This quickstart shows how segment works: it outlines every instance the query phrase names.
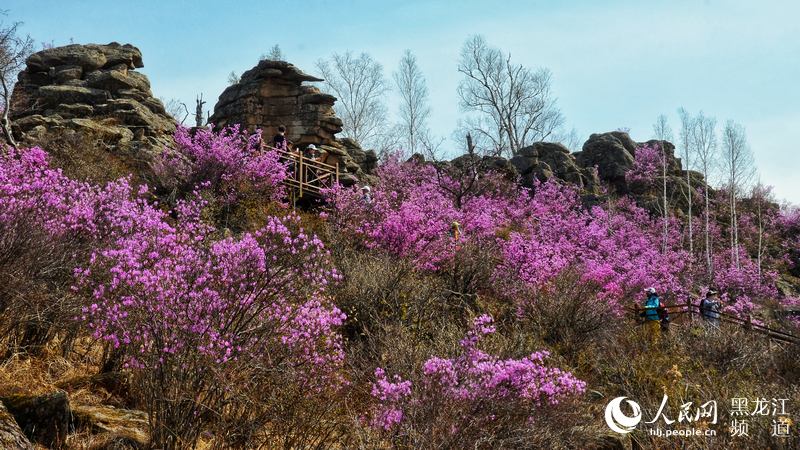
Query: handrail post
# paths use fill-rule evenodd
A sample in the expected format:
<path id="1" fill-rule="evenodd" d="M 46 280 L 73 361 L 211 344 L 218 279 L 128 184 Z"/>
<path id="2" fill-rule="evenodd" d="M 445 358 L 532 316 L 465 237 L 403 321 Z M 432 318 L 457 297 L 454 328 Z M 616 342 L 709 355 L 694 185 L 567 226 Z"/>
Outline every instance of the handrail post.
<path id="1" fill-rule="evenodd" d="M 751 331 L 752 329 L 752 315 L 750 314 L 747 315 L 747 320 L 745 326 L 748 331 Z"/>
<path id="2" fill-rule="evenodd" d="M 639 318 L 640 317 L 639 310 L 640 308 L 637 302 L 634 305 L 635 319 L 638 323 L 640 321 Z"/>
<path id="3" fill-rule="evenodd" d="M 301 153 L 299 160 L 299 172 L 298 176 L 299 176 L 298 182 L 299 186 L 299 198 L 303 198 L 303 186 L 305 177 L 303 171 L 304 173 L 304 168 L 303 161 L 304 157 Z"/>
<path id="4" fill-rule="evenodd" d="M 339 184 L 339 163 L 338 161 L 336 162 L 335 183 L 338 184 Z"/>

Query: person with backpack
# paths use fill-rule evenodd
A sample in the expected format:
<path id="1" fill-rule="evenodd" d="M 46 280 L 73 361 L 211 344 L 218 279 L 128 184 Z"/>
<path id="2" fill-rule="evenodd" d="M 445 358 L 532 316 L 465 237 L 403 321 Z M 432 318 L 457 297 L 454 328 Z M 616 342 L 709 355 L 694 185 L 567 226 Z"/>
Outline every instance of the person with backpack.
<path id="1" fill-rule="evenodd" d="M 714 289 L 710 289 L 705 296 L 700 302 L 700 308 L 701 316 L 708 327 L 719 328 L 720 324 L 720 320 L 721 302 L 718 296 L 718 292 Z"/>
<path id="2" fill-rule="evenodd" d="M 654 287 L 650 287 L 645 290 L 647 297 L 644 303 L 644 312 L 641 314 L 645 320 L 644 325 L 647 335 L 651 341 L 658 341 L 661 327 L 661 318 L 659 313 L 659 309 L 663 309 L 661 302 Z"/>

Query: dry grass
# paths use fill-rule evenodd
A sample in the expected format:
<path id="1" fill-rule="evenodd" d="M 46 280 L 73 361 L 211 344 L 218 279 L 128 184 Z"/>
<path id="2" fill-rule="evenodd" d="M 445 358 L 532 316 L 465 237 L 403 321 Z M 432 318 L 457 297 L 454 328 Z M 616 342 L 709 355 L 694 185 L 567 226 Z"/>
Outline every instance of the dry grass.
<path id="1" fill-rule="evenodd" d="M 66 380 L 93 375 L 97 373 L 102 355 L 102 348 L 100 344 L 89 338 L 82 338 L 77 341 L 73 352 L 66 359 L 61 353 L 61 344 L 58 339 L 50 341 L 39 355 L 34 356 L 15 354 L 0 364 L 0 396 L 11 393 L 21 393 L 33 395 L 37 395 L 49 393 L 59 389 L 58 385 Z M 71 401 L 83 404 L 100 404 L 109 400 L 110 394 L 101 390 L 90 390 L 83 387 L 70 392 Z"/>

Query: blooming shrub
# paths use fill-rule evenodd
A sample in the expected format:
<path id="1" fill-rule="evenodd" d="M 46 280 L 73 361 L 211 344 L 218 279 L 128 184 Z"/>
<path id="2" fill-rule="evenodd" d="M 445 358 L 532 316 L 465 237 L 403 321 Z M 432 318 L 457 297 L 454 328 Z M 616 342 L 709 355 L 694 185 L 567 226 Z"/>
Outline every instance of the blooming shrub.
<path id="1" fill-rule="evenodd" d="M 344 382 L 339 371 L 344 357 L 341 341 L 335 330 L 346 318 L 325 296 L 326 285 L 339 279 L 320 240 L 298 228 L 299 217 L 269 218 L 265 228 L 238 237 L 214 241 L 215 228 L 198 221 L 203 202 L 196 200 L 179 203 L 177 222 L 153 232 L 123 238 L 94 253 L 88 266 L 76 270 L 78 285 L 92 300 L 91 304 L 83 308 L 83 318 L 94 335 L 126 350 L 129 367 L 140 369 L 143 390 L 158 390 L 159 386 L 196 397 L 198 392 L 205 392 L 204 396 L 188 403 L 182 399 L 150 398 L 147 405 L 158 418 L 153 440 L 166 447 L 185 445 L 195 441 L 203 423 L 193 420 L 202 411 L 210 410 L 222 415 L 223 405 L 234 400 L 225 398 L 224 379 L 214 378 L 222 375 L 226 366 L 235 367 L 238 372 L 258 369 L 291 374 L 297 384 L 311 393 L 338 387 Z"/>
<path id="2" fill-rule="evenodd" d="M 661 176 L 663 160 L 664 156 L 659 145 L 644 145 L 637 147 L 634 156 L 634 163 L 631 169 L 625 173 L 625 178 L 628 183 L 634 186 L 638 186 L 644 189 L 652 188 L 658 181 Z"/>
<path id="3" fill-rule="evenodd" d="M 282 182 L 287 176 L 286 165 L 280 161 L 278 153 L 273 150 L 260 150 L 261 130 L 251 135 L 237 125 L 233 125 L 214 132 L 213 128 L 202 128 L 192 130 L 179 126 L 174 135 L 176 147 L 174 152 L 164 151 L 156 164 L 156 171 L 162 179 L 173 179 L 179 184 L 177 188 L 188 195 L 199 183 L 208 183 L 208 189 L 226 205 L 234 203 L 244 195 L 255 194 L 265 201 L 281 201 L 283 196 Z"/>
<path id="4" fill-rule="evenodd" d="M 629 201 L 623 200 L 610 204 L 607 208 L 595 207 L 587 210 L 582 207 L 575 188 L 551 182 L 538 184 L 531 206 L 531 217 L 524 230 L 513 232 L 502 245 L 502 259 L 495 272 L 495 279 L 509 298 L 535 302 L 536 292 L 551 288 L 553 280 L 566 269 L 577 270 L 583 281 L 599 287 L 598 299 L 606 302 L 613 311 L 621 312 L 620 306 L 626 301 L 636 300 L 642 289 L 649 286 L 658 286 L 660 292 L 677 297 L 685 295 L 685 278 L 681 277 L 689 256 L 679 248 L 671 248 L 666 252 L 661 251 L 658 226 L 646 212 Z M 527 295 L 532 289 L 533 297 Z"/>
<path id="5" fill-rule="evenodd" d="M 63 332 L 62 345 L 68 348 L 78 330 L 74 320 L 83 301 L 68 289 L 72 283 L 72 270 L 77 265 L 86 263 L 93 249 L 132 233 L 146 233 L 162 225 L 162 213 L 150 205 L 139 195 L 133 195 L 128 179 L 122 179 L 101 186 L 75 181 L 63 175 L 61 171 L 50 167 L 47 153 L 39 148 L 17 150 L 9 148 L 0 154 L 0 240 L 0 290 L 4 298 L 0 323 L 4 336 L 14 337 L 21 350 L 34 351 L 50 339 L 55 332 Z"/>
<path id="6" fill-rule="evenodd" d="M 371 203 L 363 201 L 357 189 L 334 189 L 329 194 L 332 209 L 331 220 L 338 229 L 362 240 L 367 248 L 379 248 L 396 255 L 414 260 L 420 268 L 438 270 L 454 257 L 457 245 L 452 228 L 454 222 L 458 222 L 460 230 L 459 242 L 492 238 L 500 229 L 514 227 L 526 213 L 525 202 L 527 194 L 519 188 L 510 188 L 512 195 L 502 191 L 512 184 L 489 174 L 478 181 L 473 191 L 455 194 L 458 181 L 445 173 L 439 173 L 430 165 L 413 162 L 402 163 L 394 159 L 379 168 L 379 180 L 374 189 Z"/>
<path id="7" fill-rule="evenodd" d="M 475 319 L 468 333 L 460 342 L 461 354 L 452 358 L 431 357 L 424 364 L 415 384 L 396 376 L 390 382 L 382 368 L 375 369 L 376 381 L 373 385 L 372 394 L 377 403 L 370 422 L 374 427 L 386 431 L 405 427 L 420 427 L 418 421 L 447 420 L 451 422 L 436 424 L 454 434 L 464 432 L 463 425 L 481 426 L 508 419 L 502 415 L 511 414 L 524 423 L 537 414 L 537 408 L 551 406 L 585 391 L 586 384 L 568 372 L 544 365 L 549 352 L 541 351 L 520 359 L 503 359 L 480 350 L 478 345 L 484 337 L 496 332 L 492 317 L 483 315 Z"/>

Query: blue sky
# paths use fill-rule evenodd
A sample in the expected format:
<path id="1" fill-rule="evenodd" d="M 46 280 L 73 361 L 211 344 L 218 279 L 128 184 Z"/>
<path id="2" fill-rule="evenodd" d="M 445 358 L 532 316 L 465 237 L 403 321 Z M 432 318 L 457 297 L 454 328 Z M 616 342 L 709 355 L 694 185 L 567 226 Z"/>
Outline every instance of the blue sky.
<path id="1" fill-rule="evenodd" d="M 136 45 L 144 52 L 144 73 L 150 77 L 155 96 L 179 99 L 192 103 L 196 93 L 202 92 L 212 105 L 225 86 L 229 71 L 241 72 L 253 66 L 272 45 L 279 44 L 290 62 L 313 74 L 316 59 L 347 50 L 366 51 L 383 64 L 388 78 L 405 48 L 414 51 L 428 80 L 432 105 L 431 128 L 438 134 L 449 137 L 459 117 L 456 87 L 460 77 L 456 70 L 459 49 L 469 34 L 483 34 L 491 45 L 510 51 L 516 61 L 534 67 L 545 66 L 553 72 L 553 89 L 568 123 L 585 139 L 591 133 L 629 127 L 634 140 L 646 140 L 652 136 L 652 124 L 659 113 L 668 114 L 676 131 L 678 106 L 717 117 L 719 124 L 730 118 L 744 124 L 763 180 L 775 186 L 776 196 L 800 205 L 800 85 L 800 1 L 705 0 L 633 1 L 355 1 L 159 1 L 141 0 L 136 2 L 4 0 L 2 8 L 10 11 L 10 20 L 24 20 L 23 30 L 39 41 L 56 44 L 122 42 Z"/>

